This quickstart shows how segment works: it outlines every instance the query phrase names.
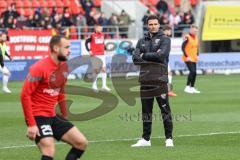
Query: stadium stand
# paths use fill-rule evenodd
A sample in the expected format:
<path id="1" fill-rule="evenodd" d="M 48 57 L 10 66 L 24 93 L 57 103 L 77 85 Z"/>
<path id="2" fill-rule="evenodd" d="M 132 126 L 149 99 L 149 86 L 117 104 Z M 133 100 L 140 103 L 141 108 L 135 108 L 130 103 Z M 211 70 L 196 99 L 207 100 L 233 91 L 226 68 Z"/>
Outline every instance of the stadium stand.
<path id="1" fill-rule="evenodd" d="M 129 17 L 129 22 L 124 23 L 125 27 L 121 22 L 122 17 L 121 13 L 116 13 L 112 16 L 107 17 L 101 12 L 101 8 L 103 0 L 5 0 L 0 0 L 0 9 L 1 19 L 0 28 L 8 29 L 9 28 L 25 29 L 27 28 L 50 29 L 55 29 L 57 33 L 66 33 L 66 29 L 73 35 L 68 38 L 82 38 L 88 36 L 88 32 L 91 32 L 94 24 L 99 23 L 104 26 L 104 30 L 107 38 L 115 38 L 117 37 L 128 38 L 128 34 L 123 32 L 129 31 L 121 29 L 127 27 L 134 22 L 130 15 L 127 14 L 125 19 L 128 19 L 127 16 Z M 161 24 L 170 24 L 174 29 L 174 36 L 182 36 L 180 34 L 185 27 L 193 23 L 194 23 L 194 17 L 190 10 L 186 12 L 181 12 L 174 10 L 181 5 L 181 0 L 172 0 L 168 1 L 162 0 L 138 0 L 142 3 L 147 7 L 149 13 L 154 14 L 158 14 L 161 18 Z M 190 4 L 195 7 L 198 2 L 197 0 L 190 0 Z M 13 17 L 13 22 L 6 20 Z M 18 21 L 21 21 L 21 25 L 18 25 Z M 49 18 L 45 18 L 45 16 L 49 16 Z M 124 5 L 122 11 L 124 11 Z M 82 35 L 78 35 L 79 32 Z M 143 22 L 144 16 L 142 20 Z"/>

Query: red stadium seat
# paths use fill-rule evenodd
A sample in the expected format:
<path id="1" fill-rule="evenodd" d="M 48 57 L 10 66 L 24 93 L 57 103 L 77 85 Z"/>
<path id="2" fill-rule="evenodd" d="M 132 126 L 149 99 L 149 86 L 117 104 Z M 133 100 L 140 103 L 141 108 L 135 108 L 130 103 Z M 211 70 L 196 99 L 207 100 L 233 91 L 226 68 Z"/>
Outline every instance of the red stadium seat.
<path id="1" fill-rule="evenodd" d="M 12 0 L 8 0 L 6 1 L 8 5 L 10 5 L 15 2 Z"/>
<path id="2" fill-rule="evenodd" d="M 20 8 L 23 7 L 23 2 L 21 1 L 16 1 L 16 8 Z"/>
<path id="3" fill-rule="evenodd" d="M 32 3 L 28 0 L 24 0 L 23 3 L 23 7 L 26 8 L 31 8 L 32 7 Z"/>
<path id="4" fill-rule="evenodd" d="M 65 7 L 69 7 L 70 5 L 70 1 L 68 0 L 64 0 L 62 1 L 64 6 Z"/>
<path id="5" fill-rule="evenodd" d="M 70 7 L 71 13 L 75 15 L 80 13 L 84 13 L 83 9 L 78 0 L 70 0 Z"/>
<path id="6" fill-rule="evenodd" d="M 63 8 L 57 8 L 57 13 L 58 13 L 62 14 L 63 12 Z"/>
<path id="7" fill-rule="evenodd" d="M 70 5 L 73 6 L 77 7 L 81 6 L 78 0 L 70 0 Z"/>
<path id="8" fill-rule="evenodd" d="M 23 8 L 18 8 L 17 11 L 20 15 L 24 15 L 24 13 L 25 13 Z"/>
<path id="9" fill-rule="evenodd" d="M 0 14 L 2 14 L 6 9 L 7 8 L 0 8 Z"/>
<path id="10" fill-rule="evenodd" d="M 7 9 L 8 4 L 4 1 L 1 1 L 0 4 L 0 8 L 2 8 Z"/>
<path id="11" fill-rule="evenodd" d="M 101 7 L 102 3 L 102 0 L 94 0 L 93 2 L 96 7 Z"/>
<path id="12" fill-rule="evenodd" d="M 56 7 L 56 4 L 54 0 L 48 0 L 47 5 L 48 8 L 51 8 Z"/>
<path id="13" fill-rule="evenodd" d="M 33 8 L 37 8 L 40 7 L 40 4 L 38 0 L 33 0 L 32 2 L 32 6 Z"/>
<path id="14" fill-rule="evenodd" d="M 71 13 L 75 15 L 79 14 L 81 12 L 80 7 L 75 6 L 77 7 L 75 7 L 71 6 Z"/>
<path id="15" fill-rule="evenodd" d="M 24 10 L 24 16 L 28 16 L 33 15 L 33 10 L 31 8 L 27 8 L 25 9 Z"/>
<path id="16" fill-rule="evenodd" d="M 43 8 L 47 7 L 48 4 L 47 3 L 45 0 L 40 0 L 39 2 L 41 7 Z"/>
<path id="17" fill-rule="evenodd" d="M 61 0 L 57 0 L 56 2 L 56 6 L 59 7 L 63 7 L 64 6 L 65 7 L 62 1 Z"/>

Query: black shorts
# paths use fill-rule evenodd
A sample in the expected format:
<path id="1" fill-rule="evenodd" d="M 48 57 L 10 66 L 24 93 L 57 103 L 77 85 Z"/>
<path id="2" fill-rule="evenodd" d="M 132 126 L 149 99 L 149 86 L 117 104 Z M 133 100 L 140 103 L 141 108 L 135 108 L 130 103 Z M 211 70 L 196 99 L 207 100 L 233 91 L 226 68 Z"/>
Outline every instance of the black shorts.
<path id="1" fill-rule="evenodd" d="M 74 125 L 70 122 L 62 117 L 57 115 L 58 116 L 52 117 L 36 116 L 35 118 L 40 134 L 40 136 L 37 136 L 35 140 L 36 144 L 43 138 L 48 137 L 53 137 L 57 140 L 59 141 L 65 133 L 69 131 L 70 129 L 74 127 Z"/>

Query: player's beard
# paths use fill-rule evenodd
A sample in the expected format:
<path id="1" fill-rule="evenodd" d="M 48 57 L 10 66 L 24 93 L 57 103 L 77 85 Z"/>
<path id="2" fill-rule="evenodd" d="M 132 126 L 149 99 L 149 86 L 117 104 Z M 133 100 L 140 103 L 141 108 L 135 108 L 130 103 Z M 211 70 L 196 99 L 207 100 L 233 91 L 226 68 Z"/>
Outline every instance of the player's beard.
<path id="1" fill-rule="evenodd" d="M 57 57 L 59 61 L 67 61 L 68 60 L 67 56 L 64 56 L 61 51 L 60 51 Z"/>
<path id="2" fill-rule="evenodd" d="M 67 61 L 68 60 L 67 57 L 66 57 L 62 55 L 58 55 L 58 57 L 57 57 L 59 61 Z"/>

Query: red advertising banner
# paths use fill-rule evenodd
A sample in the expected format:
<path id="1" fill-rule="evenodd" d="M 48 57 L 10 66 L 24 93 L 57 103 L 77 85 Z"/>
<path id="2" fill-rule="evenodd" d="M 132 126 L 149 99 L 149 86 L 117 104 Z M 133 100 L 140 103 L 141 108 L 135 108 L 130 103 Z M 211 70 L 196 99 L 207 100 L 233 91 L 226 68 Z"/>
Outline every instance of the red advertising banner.
<path id="1" fill-rule="evenodd" d="M 15 59 L 40 59 L 49 55 L 50 51 L 49 46 L 49 44 L 52 34 L 51 30 L 9 30 L 8 33 L 9 39 L 10 51 L 11 57 L 13 57 Z"/>

